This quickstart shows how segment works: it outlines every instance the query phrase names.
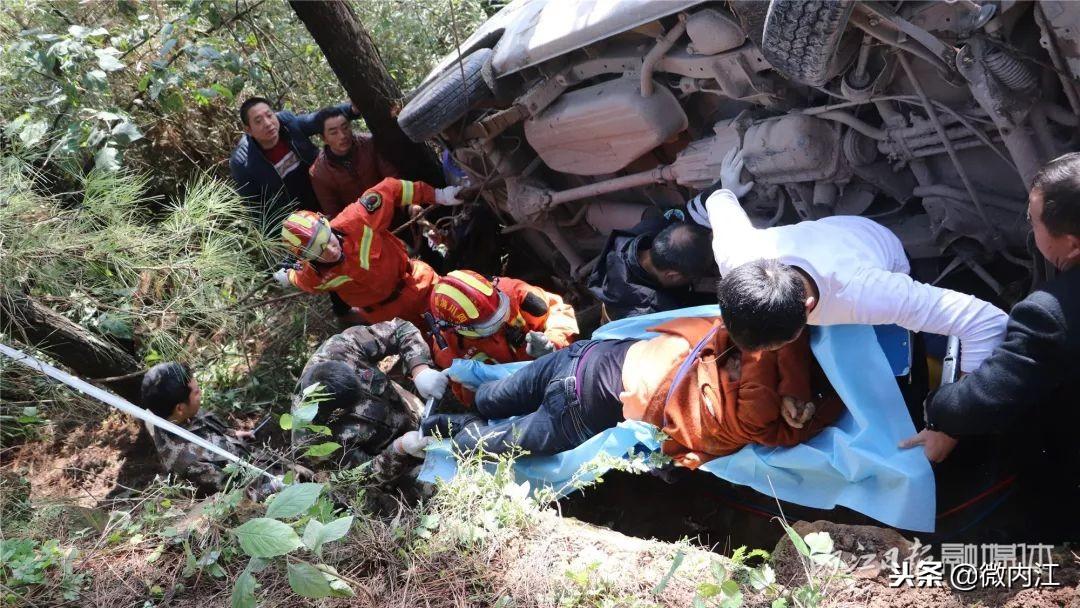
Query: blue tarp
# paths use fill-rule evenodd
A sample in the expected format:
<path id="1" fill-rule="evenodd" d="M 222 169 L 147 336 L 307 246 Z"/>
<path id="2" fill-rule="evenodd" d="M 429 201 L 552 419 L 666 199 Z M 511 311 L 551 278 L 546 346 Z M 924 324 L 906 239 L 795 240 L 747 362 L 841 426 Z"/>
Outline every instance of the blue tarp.
<path id="1" fill-rule="evenodd" d="M 886 356 L 872 327 L 848 325 L 811 328 L 811 347 L 826 374 L 848 408 L 836 424 L 804 444 L 790 448 L 773 448 L 751 445 L 732 455 L 706 463 L 701 470 L 789 502 L 814 508 L 829 509 L 841 504 L 897 528 L 932 533 L 936 508 L 934 475 L 921 449 L 899 450 L 898 442 L 916 433 Z M 514 470 L 520 481 L 551 485 L 562 494 L 573 490 L 575 481 L 588 481 L 610 468 L 592 461 L 602 453 L 617 458 L 658 447 L 655 426 L 629 420 L 594 437 L 574 450 L 551 456 L 519 458 Z M 644 330 L 669 318 L 718 315 L 716 306 L 705 306 L 620 320 L 601 327 L 593 338 L 650 337 Z M 510 374 L 526 364 L 484 365 L 471 361 L 455 360 L 450 375 L 467 385 L 475 386 Z M 446 441 L 431 446 L 419 478 L 426 481 L 452 477 L 457 467 Z M 892 357 L 897 369 L 904 363 L 902 357 Z M 897 333 L 885 331 L 883 336 L 897 337 Z"/>

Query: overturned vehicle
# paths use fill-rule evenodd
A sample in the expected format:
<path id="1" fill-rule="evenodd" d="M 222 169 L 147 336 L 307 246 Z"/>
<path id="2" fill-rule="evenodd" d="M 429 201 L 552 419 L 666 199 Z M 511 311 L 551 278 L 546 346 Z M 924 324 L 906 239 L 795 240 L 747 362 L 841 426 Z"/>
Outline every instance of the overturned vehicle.
<path id="1" fill-rule="evenodd" d="M 434 69 L 399 114 L 399 124 L 414 141 L 438 140 L 483 192 L 506 231 L 516 232 L 569 283 L 581 284 L 610 230 L 632 226 L 647 207 L 676 208 L 718 179 L 721 160 L 732 147 L 741 146 L 754 189 L 742 203 L 758 225 L 771 225 L 838 214 L 864 214 L 898 233 L 923 280 L 940 280 L 957 270 L 971 278 L 985 295 L 1007 305 L 1047 271 L 1027 238 L 1026 185 L 1043 162 L 1075 148 L 1080 112 L 1080 3 L 1053 1 L 854 2 L 850 0 L 717 2 L 618 0 L 608 2 L 516 0 L 492 17 Z"/>

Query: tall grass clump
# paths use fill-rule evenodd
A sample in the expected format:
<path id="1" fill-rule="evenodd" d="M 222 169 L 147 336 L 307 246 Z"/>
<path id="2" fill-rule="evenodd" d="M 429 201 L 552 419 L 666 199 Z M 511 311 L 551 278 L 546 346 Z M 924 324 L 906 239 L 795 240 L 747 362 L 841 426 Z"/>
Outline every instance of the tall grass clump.
<path id="1" fill-rule="evenodd" d="M 128 341 L 148 360 L 177 357 L 197 340 L 224 335 L 235 330 L 239 317 L 232 308 L 239 298 L 265 281 L 269 246 L 247 217 L 243 203 L 227 185 L 205 176 L 194 179 L 180 197 L 165 202 L 146 195 L 147 178 L 133 173 L 94 171 L 81 178 L 80 191 L 64 197 L 48 196 L 34 188 L 35 175 L 20 159 L 0 157 L 0 242 L 4 258 L 0 266 L 0 290 L 17 290 L 39 299 L 96 332 L 121 342 Z"/>

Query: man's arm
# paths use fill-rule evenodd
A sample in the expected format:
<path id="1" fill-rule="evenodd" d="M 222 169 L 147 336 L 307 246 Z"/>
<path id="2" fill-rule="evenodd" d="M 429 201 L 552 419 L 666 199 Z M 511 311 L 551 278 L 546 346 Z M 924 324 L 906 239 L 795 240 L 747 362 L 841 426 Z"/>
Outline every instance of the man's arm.
<path id="1" fill-rule="evenodd" d="M 369 326 L 355 326 L 345 330 L 342 335 L 348 338 L 369 362 L 374 363 L 390 355 L 400 355 L 407 373 L 419 366 L 433 366 L 430 350 L 419 330 L 409 322 L 396 318 Z"/>
<path id="2" fill-rule="evenodd" d="M 374 230 L 385 230 L 390 227 L 396 207 L 406 207 L 411 204 L 428 205 L 435 203 L 435 189 L 424 182 L 386 178 L 375 186 L 364 192 L 358 200 L 348 205 L 332 222 L 332 227 L 348 234 L 358 234 L 365 226 L 369 226 Z"/>
<path id="3" fill-rule="evenodd" d="M 1067 328 L 1059 304 L 1047 294 L 1037 293 L 1014 306 L 1010 317 L 1005 340 L 977 370 L 953 383 L 941 387 L 927 405 L 926 418 L 931 428 L 954 435 L 1008 432 L 1033 407 L 1046 399 L 1061 386 L 1071 367 L 1075 369 L 1076 362 L 1067 360 L 1064 349 Z"/>
<path id="4" fill-rule="evenodd" d="M 298 124 L 302 133 L 309 137 L 321 133 L 321 125 L 319 120 L 316 120 L 321 110 L 312 113 L 302 114 L 296 116 Z M 345 112 L 349 116 L 350 120 L 355 120 L 359 118 L 359 114 L 355 112 L 351 103 L 343 103 L 333 107 Z"/>
<path id="5" fill-rule="evenodd" d="M 970 295 L 917 282 L 907 275 L 869 267 L 858 273 L 842 290 L 840 296 L 851 301 L 852 310 L 851 323 L 876 325 L 895 324 L 910 330 L 959 337 L 961 341 L 961 371 L 967 373 L 974 372 L 1004 338 L 1008 314 L 989 303 Z"/>
<path id="6" fill-rule="evenodd" d="M 235 188 L 238 194 L 250 202 L 258 202 L 261 197 L 261 188 L 250 177 L 246 169 L 235 156 L 230 159 L 230 174 L 235 184 Z"/>
<path id="7" fill-rule="evenodd" d="M 713 193 L 706 202 L 710 225 L 713 232 L 713 253 L 721 275 L 725 274 L 743 263 L 759 258 L 751 244 L 758 230 L 753 227 L 747 215 L 740 205 L 738 200 L 730 190 L 722 189 Z"/>

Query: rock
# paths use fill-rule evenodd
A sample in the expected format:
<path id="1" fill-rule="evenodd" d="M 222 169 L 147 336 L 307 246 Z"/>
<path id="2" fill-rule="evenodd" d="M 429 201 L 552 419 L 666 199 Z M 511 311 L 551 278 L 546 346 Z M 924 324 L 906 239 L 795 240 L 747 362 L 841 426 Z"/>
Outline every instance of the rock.
<path id="1" fill-rule="evenodd" d="M 791 527 L 802 537 L 815 532 L 828 533 L 834 544 L 834 552 L 838 552 L 841 559 L 855 578 L 872 579 L 882 575 L 881 561 L 887 551 L 897 549 L 898 559 L 903 560 L 909 556 L 913 545 L 898 532 L 892 529 L 866 525 L 845 525 L 822 520 L 811 523 L 803 521 L 797 522 Z M 807 581 L 803 560 L 786 534 L 777 544 L 772 555 L 773 566 L 779 581 L 791 581 L 790 585 L 802 585 Z"/>

